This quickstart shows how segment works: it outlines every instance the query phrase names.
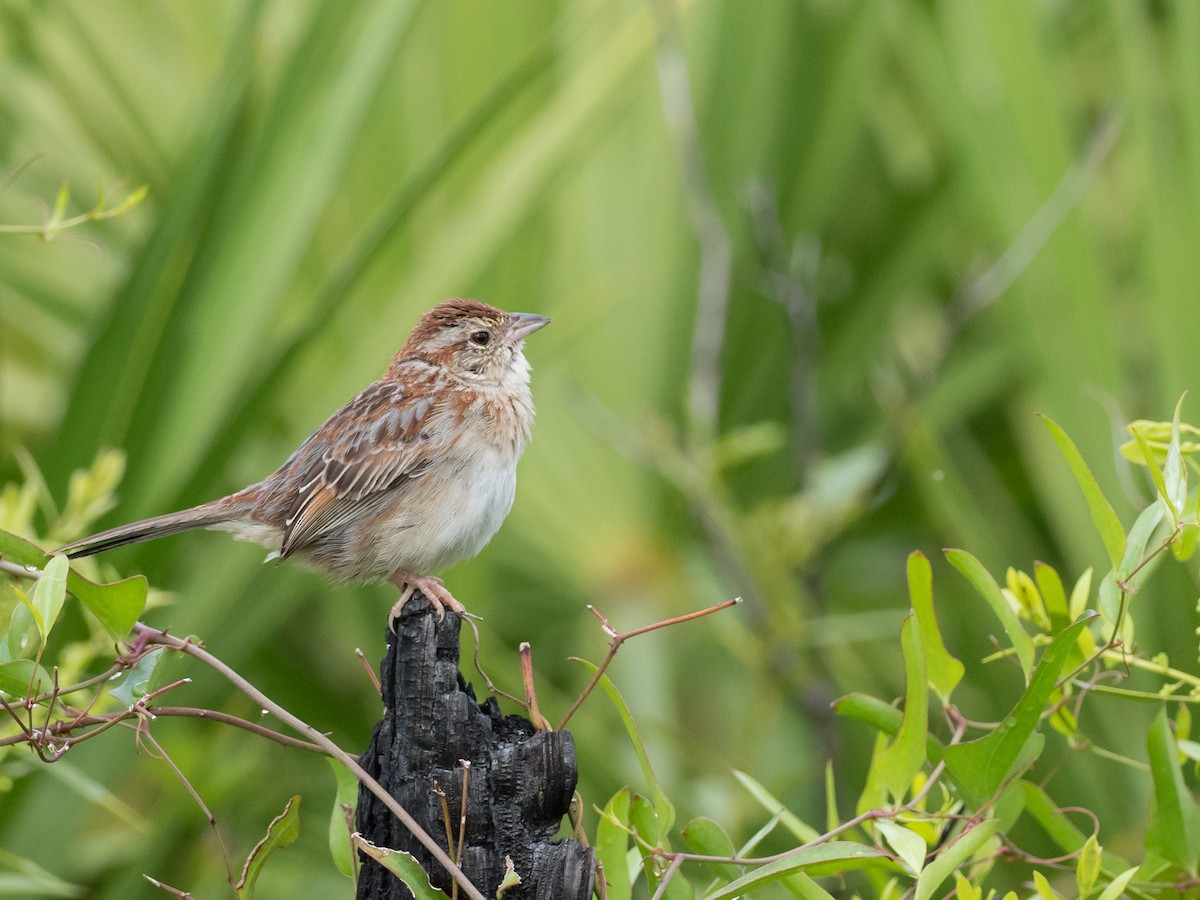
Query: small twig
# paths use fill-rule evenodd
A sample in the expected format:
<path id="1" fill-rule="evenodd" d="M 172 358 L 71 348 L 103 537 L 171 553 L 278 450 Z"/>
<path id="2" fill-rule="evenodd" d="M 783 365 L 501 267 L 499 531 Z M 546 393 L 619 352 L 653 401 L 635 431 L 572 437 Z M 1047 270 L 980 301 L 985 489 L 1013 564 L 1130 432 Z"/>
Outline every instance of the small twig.
<path id="1" fill-rule="evenodd" d="M 360 855 L 356 852 L 356 846 L 353 836 L 355 832 L 355 823 L 356 812 L 355 807 L 349 804 L 341 804 L 349 849 L 353 876 L 353 882 L 356 889 L 359 883 L 360 873 Z"/>
<path id="2" fill-rule="evenodd" d="M 48 241 L 61 232 L 91 221 L 101 221 L 121 216 L 142 202 L 148 192 L 148 186 L 144 185 L 130 193 L 114 207 L 109 208 L 99 205 L 88 211 L 71 217 L 62 217 L 64 193 L 60 192 L 54 211 L 49 214 L 46 222 L 40 225 L 26 225 L 0 224 L 0 233 L 25 234 L 35 234 L 44 241 Z"/>
<path id="3" fill-rule="evenodd" d="M 382 695 L 382 688 L 374 667 L 367 659 L 361 648 L 355 648 L 355 652 L 367 674 L 368 677 L 375 689 L 377 695 Z"/>
<path id="4" fill-rule="evenodd" d="M 568 820 L 571 824 L 574 838 L 581 846 L 586 847 L 590 846 L 583 820 L 583 813 L 584 807 L 582 798 L 579 792 L 575 790 L 568 811 Z"/>
<path id="5" fill-rule="evenodd" d="M 18 577 L 34 579 L 40 577 L 41 573 L 36 567 L 30 567 L 1 558 L 0 559 L 0 572 Z"/>
<path id="6" fill-rule="evenodd" d="M 1142 558 L 1140 562 L 1123 578 L 1116 578 L 1115 582 L 1124 595 L 1136 594 L 1138 589 L 1129 583 L 1148 565 L 1169 548 L 1178 539 L 1181 529 L 1177 525 L 1160 543 L 1156 548 Z"/>
<path id="7" fill-rule="evenodd" d="M 5 709 L 21 731 L 21 736 L 14 736 L 18 738 L 11 743 L 19 743 L 25 740 L 33 741 L 33 731 L 21 718 L 16 711 L 4 698 L 0 693 L 0 704 Z M 3 741 L 0 741 L 0 746 L 3 746 Z"/>
<path id="8" fill-rule="evenodd" d="M 34 743 L 54 737 L 68 737 L 68 744 L 72 745 L 102 732 L 139 714 L 137 709 L 131 707 L 119 712 L 97 716 L 88 715 L 78 716 L 69 721 L 59 721 L 36 735 L 25 733 L 0 738 L 0 747 L 24 743 Z M 147 706 L 144 711 L 153 716 L 181 717 L 206 719 L 230 725 L 276 742 L 283 746 L 328 756 L 324 749 L 316 744 L 283 734 L 256 723 L 222 712 L 200 708 Z M 103 726 L 81 735 L 72 735 L 73 730 L 92 727 Z"/>
<path id="9" fill-rule="evenodd" d="M 469 791 L 469 780 L 471 764 L 469 760 L 459 760 L 463 773 L 459 828 L 458 837 L 455 850 L 455 863 L 460 866 L 464 855 Z M 457 900 L 458 894 L 458 885 L 456 881 L 452 886 L 451 900 Z"/>
<path id="10" fill-rule="evenodd" d="M 586 687 L 572 704 L 558 726 L 558 730 L 563 730 L 580 705 L 594 689 L 611 663 L 617 652 L 625 641 L 654 630 L 678 624 L 712 614 L 741 603 L 743 598 L 738 597 L 704 609 L 658 622 L 623 633 L 616 631 L 600 613 L 591 605 L 587 607 L 600 621 L 604 631 L 611 639 L 609 650 Z"/>
<path id="11" fill-rule="evenodd" d="M 661 882 L 650 900 L 660 900 L 665 897 L 666 891 L 670 881 L 680 869 L 684 861 L 683 857 L 677 856 L 672 861 L 670 865 L 663 874 Z"/>
<path id="12" fill-rule="evenodd" d="M 454 840 L 452 823 L 446 793 L 441 787 L 436 778 L 433 783 L 433 791 L 435 795 L 439 797 L 443 818 L 446 835 L 447 848 L 448 852 L 452 857 L 456 855 L 456 849 Z"/>
<path id="13" fill-rule="evenodd" d="M 531 645 L 527 642 L 522 642 L 519 646 L 519 650 L 523 683 L 525 692 L 526 708 L 537 731 L 552 731 L 553 729 L 549 722 L 541 712 L 538 706 L 534 681 Z"/>
<path id="14" fill-rule="evenodd" d="M 150 733 L 148 729 L 141 729 L 140 733 L 141 739 L 148 743 L 154 752 L 150 755 L 155 755 L 167 764 L 175 774 L 206 818 L 212 830 L 221 853 L 227 874 L 227 880 L 232 886 L 234 882 L 234 873 L 226 846 L 221 836 L 215 816 L 203 800 L 197 790 L 163 747 Z"/>
<path id="15" fill-rule="evenodd" d="M 105 671 L 69 686 L 55 689 L 28 699 L 29 703 L 36 704 L 48 701 L 55 692 L 60 699 L 71 694 L 108 681 L 115 675 L 129 667 L 123 663 L 119 661 Z"/>
<path id="16" fill-rule="evenodd" d="M 147 712 L 155 716 L 200 718 L 227 724 L 275 742 L 282 746 L 322 755 L 328 755 L 324 749 L 317 744 L 278 732 L 254 722 L 227 713 L 202 708 L 150 706 L 146 708 Z"/>
<path id="17" fill-rule="evenodd" d="M 45 734 L 51 723 L 55 706 L 58 701 L 58 667 L 55 666 L 53 672 L 54 687 L 50 698 L 47 704 L 46 715 L 41 734 Z M 68 744 L 59 749 L 53 750 L 48 758 L 43 751 L 43 746 L 40 744 L 36 746 L 36 751 L 43 762 L 52 763 L 61 758 L 69 748 Z M 33 713 L 30 705 L 30 715 L 31 721 Z"/>
<path id="18" fill-rule="evenodd" d="M 195 900 L 194 896 L 189 892 L 183 891 L 168 885 L 157 880 L 147 874 L 143 874 L 143 878 L 147 880 L 150 884 L 178 897 L 182 900 Z"/>
<path id="19" fill-rule="evenodd" d="M 598 856 L 595 860 L 595 876 L 593 884 L 593 892 L 597 900 L 608 900 L 607 889 L 607 885 L 602 862 Z"/>
<path id="20" fill-rule="evenodd" d="M 490 694 L 503 697 L 524 709 L 528 710 L 523 700 L 498 688 L 481 666 L 479 659 L 480 637 L 477 625 L 472 617 L 464 616 L 462 621 L 466 623 L 472 631 L 473 636 L 472 657 L 474 668 L 484 681 Z"/>

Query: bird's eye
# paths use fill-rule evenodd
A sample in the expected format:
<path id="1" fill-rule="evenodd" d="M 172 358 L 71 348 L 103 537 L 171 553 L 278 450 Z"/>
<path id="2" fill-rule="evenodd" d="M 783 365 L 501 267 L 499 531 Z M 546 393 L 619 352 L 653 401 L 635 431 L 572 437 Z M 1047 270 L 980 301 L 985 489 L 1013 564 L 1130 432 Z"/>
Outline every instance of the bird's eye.
<path id="1" fill-rule="evenodd" d="M 470 341 L 479 346 L 484 346 L 488 344 L 490 337 L 489 331 L 478 331 L 470 334 Z"/>

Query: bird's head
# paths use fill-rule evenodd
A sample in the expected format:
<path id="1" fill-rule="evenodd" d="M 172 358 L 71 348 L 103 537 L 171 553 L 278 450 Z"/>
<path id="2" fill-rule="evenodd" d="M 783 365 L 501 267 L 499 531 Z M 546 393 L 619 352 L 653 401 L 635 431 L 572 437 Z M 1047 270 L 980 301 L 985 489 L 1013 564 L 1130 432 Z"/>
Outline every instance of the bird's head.
<path id="1" fill-rule="evenodd" d="M 524 313 L 508 313 L 476 300 L 452 299 L 443 302 L 424 314 L 397 355 L 397 361 L 414 358 L 443 367 L 453 375 L 467 381 L 482 383 L 503 383 L 515 375 L 527 379 L 528 367 L 522 352 L 524 339 L 551 321 L 546 316 Z"/>

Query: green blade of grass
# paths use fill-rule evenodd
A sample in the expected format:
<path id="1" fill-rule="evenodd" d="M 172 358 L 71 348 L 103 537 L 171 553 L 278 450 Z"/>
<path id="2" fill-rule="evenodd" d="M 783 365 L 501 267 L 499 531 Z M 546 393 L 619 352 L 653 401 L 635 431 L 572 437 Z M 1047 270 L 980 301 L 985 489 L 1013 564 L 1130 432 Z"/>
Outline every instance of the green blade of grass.
<path id="1" fill-rule="evenodd" d="M 1040 416 L 1052 435 L 1086 499 L 1093 523 L 1099 533 L 1114 569 L 1119 566 L 1125 551 L 1125 531 L 1120 521 L 1093 474 L 1075 444 L 1059 424 L 1046 416 Z"/>
<path id="2" fill-rule="evenodd" d="M 1034 649 L 1032 641 L 1008 603 L 995 580 L 979 560 L 965 550 L 949 549 L 944 552 L 947 558 L 972 584 L 987 602 L 1000 621 L 1020 663 L 1027 683 L 1030 679 L 1033 667 Z"/>

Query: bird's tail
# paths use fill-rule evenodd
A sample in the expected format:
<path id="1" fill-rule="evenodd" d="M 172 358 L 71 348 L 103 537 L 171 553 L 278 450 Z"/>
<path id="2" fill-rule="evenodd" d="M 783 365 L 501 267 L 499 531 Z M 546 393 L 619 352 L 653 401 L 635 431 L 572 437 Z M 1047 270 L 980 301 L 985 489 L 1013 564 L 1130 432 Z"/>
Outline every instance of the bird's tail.
<path id="1" fill-rule="evenodd" d="M 70 558 L 88 556 L 121 546 L 155 539 L 200 527 L 207 527 L 224 523 L 244 516 L 249 510 L 242 504 L 217 501 L 192 508 L 115 527 L 81 539 L 64 546 L 53 552 L 66 554 Z"/>

